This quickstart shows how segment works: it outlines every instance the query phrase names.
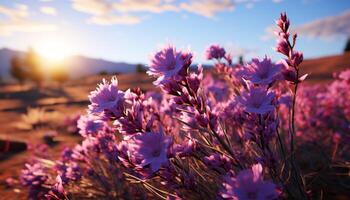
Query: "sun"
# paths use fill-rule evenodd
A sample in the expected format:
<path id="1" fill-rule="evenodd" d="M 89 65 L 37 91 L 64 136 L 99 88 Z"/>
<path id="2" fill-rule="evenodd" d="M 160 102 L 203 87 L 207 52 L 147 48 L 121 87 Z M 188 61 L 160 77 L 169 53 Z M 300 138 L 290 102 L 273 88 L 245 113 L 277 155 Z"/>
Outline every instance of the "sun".
<path id="1" fill-rule="evenodd" d="M 68 40 L 66 38 L 60 37 L 44 37 L 35 43 L 34 48 L 43 58 L 49 62 L 58 62 L 62 61 L 69 56 L 73 54 L 72 43 Z"/>

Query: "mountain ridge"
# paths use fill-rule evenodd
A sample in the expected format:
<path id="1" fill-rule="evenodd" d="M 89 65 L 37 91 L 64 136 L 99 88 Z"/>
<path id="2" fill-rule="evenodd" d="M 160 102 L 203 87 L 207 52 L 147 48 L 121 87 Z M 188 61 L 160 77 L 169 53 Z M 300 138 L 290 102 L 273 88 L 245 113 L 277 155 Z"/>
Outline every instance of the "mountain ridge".
<path id="1" fill-rule="evenodd" d="M 101 72 L 114 73 L 131 73 L 136 72 L 136 64 L 133 64 L 125 62 L 116 62 L 107 60 L 100 58 L 93 58 L 82 55 L 73 55 L 75 56 L 70 56 L 64 60 L 65 66 L 67 67 L 70 77 L 74 79 L 86 76 L 97 74 Z M 306 59 L 303 62 L 300 67 L 301 72 L 309 74 L 308 80 L 316 81 L 323 80 L 329 80 L 333 77 L 333 73 L 336 73 L 350 68 L 350 52 L 345 52 L 344 54 L 330 55 L 322 57 Z M 0 51 L 0 78 L 4 81 L 12 80 L 10 73 L 10 61 L 13 56 L 17 56 L 24 57 L 26 52 L 22 51 L 14 50 L 10 48 L 2 48 Z"/>
<path id="2" fill-rule="evenodd" d="M 68 72 L 71 78 L 77 78 L 89 75 L 97 74 L 101 72 L 116 73 L 132 73 L 136 71 L 136 64 L 134 64 L 123 62 L 118 62 L 110 61 L 100 58 L 93 58 L 81 55 L 74 55 L 70 56 L 63 60 L 64 65 L 68 70 Z M 14 50 L 9 48 L 2 48 L 0 51 L 0 75 L 5 82 L 12 79 L 10 73 L 11 61 L 12 57 L 16 56 L 23 57 L 27 54 L 23 51 Z"/>

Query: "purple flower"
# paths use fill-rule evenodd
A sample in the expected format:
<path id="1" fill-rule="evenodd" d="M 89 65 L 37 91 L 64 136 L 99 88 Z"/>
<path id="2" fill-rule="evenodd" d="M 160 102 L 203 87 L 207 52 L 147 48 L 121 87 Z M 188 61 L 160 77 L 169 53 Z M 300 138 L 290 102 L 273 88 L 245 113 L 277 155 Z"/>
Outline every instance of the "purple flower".
<path id="1" fill-rule="evenodd" d="M 39 162 L 36 162 L 32 164 L 25 164 L 25 169 L 22 170 L 20 178 L 22 185 L 29 187 L 29 199 L 36 199 L 43 195 L 47 192 L 47 190 L 44 186 L 49 178 L 47 174 L 43 165 Z"/>
<path id="2" fill-rule="evenodd" d="M 279 104 L 282 105 L 286 106 L 287 108 L 291 108 L 292 104 L 292 96 L 289 94 L 284 94 L 282 95 L 281 95 L 278 101 Z"/>
<path id="3" fill-rule="evenodd" d="M 224 155 L 222 155 L 218 153 L 214 153 L 209 156 L 204 157 L 204 163 L 209 167 L 213 169 L 219 170 L 219 171 L 223 170 L 228 171 L 231 169 L 232 165 L 232 164 L 229 158 Z"/>
<path id="4" fill-rule="evenodd" d="M 78 164 L 76 163 L 78 162 L 70 161 L 72 162 L 62 163 L 58 163 L 55 165 L 55 169 L 58 171 L 60 176 L 62 180 L 65 184 L 71 181 L 77 181 L 81 179 L 82 175 L 82 170 Z"/>
<path id="5" fill-rule="evenodd" d="M 251 63 L 247 66 L 249 70 L 247 74 L 247 79 L 248 79 L 254 84 L 264 85 L 268 85 L 272 83 L 277 79 L 280 74 L 281 70 L 281 65 L 277 65 L 272 63 L 270 58 L 266 57 L 262 60 L 257 59 L 253 59 Z"/>
<path id="6" fill-rule="evenodd" d="M 303 59 L 303 53 L 296 51 L 295 50 L 292 54 L 291 59 L 290 61 L 292 66 L 298 66 L 302 63 Z"/>
<path id="7" fill-rule="evenodd" d="M 18 182 L 18 180 L 17 180 L 12 177 L 9 177 L 5 179 L 5 182 L 7 187 L 11 187 L 15 186 Z"/>
<path id="8" fill-rule="evenodd" d="M 113 162 L 118 160 L 118 154 L 117 143 L 114 135 L 112 134 L 103 134 L 98 137 L 98 144 L 101 152 L 103 152 L 109 161 Z"/>
<path id="9" fill-rule="evenodd" d="M 225 57 L 226 52 L 224 48 L 217 44 L 213 44 L 209 46 L 205 51 L 205 58 L 209 60 L 214 59 L 220 59 Z"/>
<path id="10" fill-rule="evenodd" d="M 89 115 L 82 115 L 78 121 L 77 126 L 79 130 L 80 135 L 81 135 L 84 137 L 92 136 L 96 136 L 100 130 L 101 130 L 106 126 L 107 126 L 105 122 L 101 120 L 96 118 L 95 116 Z"/>
<path id="11" fill-rule="evenodd" d="M 282 38 L 284 39 L 278 39 L 277 42 L 275 49 L 275 51 L 276 51 L 283 54 L 283 55 L 288 56 L 289 56 L 290 48 L 288 42 L 287 43 L 286 39 Z"/>
<path id="12" fill-rule="evenodd" d="M 266 114 L 266 113 L 274 110 L 274 106 L 272 104 L 272 99 L 273 101 L 275 95 L 273 93 L 269 92 L 264 88 L 258 87 L 254 88 L 250 88 L 249 90 L 243 92 L 238 98 L 238 102 L 240 102 L 243 106 L 246 112 L 260 114 Z"/>
<path id="13" fill-rule="evenodd" d="M 204 85 L 205 85 L 206 92 L 207 92 L 210 99 L 212 99 L 212 101 L 216 103 L 220 102 L 224 102 L 228 100 L 229 100 L 232 94 L 232 88 L 223 80 L 217 80 L 215 79 L 211 76 L 206 76 Z"/>
<path id="14" fill-rule="evenodd" d="M 339 79 L 350 82 L 350 70 L 347 70 L 343 71 L 338 75 Z"/>
<path id="15" fill-rule="evenodd" d="M 56 182 L 54 186 L 55 189 L 59 192 L 63 194 L 65 193 L 63 186 L 62 180 L 60 176 L 58 175 L 56 178 Z"/>
<path id="16" fill-rule="evenodd" d="M 192 55 L 191 53 L 184 53 L 180 51 L 176 51 L 175 47 L 168 45 L 158 52 L 154 54 L 150 60 L 149 69 L 147 72 L 147 74 L 157 77 L 158 77 L 156 81 L 154 81 L 154 85 L 159 85 L 167 82 L 176 76 L 180 74 L 180 72 L 185 71 L 186 71 L 188 66 L 189 66 L 191 61 Z"/>
<path id="17" fill-rule="evenodd" d="M 46 144 L 28 144 L 28 150 L 31 150 L 33 154 L 33 156 L 39 157 L 42 158 L 47 158 L 49 157 L 49 153 L 48 152 L 49 146 Z"/>
<path id="18" fill-rule="evenodd" d="M 82 143 L 75 146 L 72 151 L 74 152 L 71 155 L 71 159 L 75 160 L 76 161 L 85 161 L 89 159 L 88 154 L 89 151 L 96 151 L 97 145 L 97 141 L 95 137 L 86 137 L 82 142 Z"/>
<path id="19" fill-rule="evenodd" d="M 181 114 L 179 118 L 182 122 L 185 122 L 182 125 L 182 129 L 186 131 L 187 132 L 191 131 L 191 130 L 200 128 L 200 126 L 201 126 L 207 127 L 208 123 L 208 120 L 204 114 L 202 114 L 198 113 L 198 111 L 191 107 L 188 107 L 186 111 L 185 112 L 181 112 Z"/>
<path id="20" fill-rule="evenodd" d="M 105 117 L 107 117 L 111 115 L 115 117 L 120 117 L 123 111 L 123 99 L 124 93 L 118 89 L 118 81 L 116 77 L 113 77 L 110 83 L 104 79 L 103 78 L 103 82 L 99 84 L 96 90 L 91 92 L 89 96 L 90 101 L 91 103 L 89 106 L 89 112 L 93 114 L 98 115 Z"/>
<path id="21" fill-rule="evenodd" d="M 63 182 L 60 175 L 57 175 L 55 184 L 53 185 L 55 186 L 53 186 L 51 191 L 53 195 L 60 197 L 65 197 L 66 192 L 65 191 L 63 186 Z"/>
<path id="22" fill-rule="evenodd" d="M 156 172 L 162 165 L 168 162 L 168 155 L 167 157 L 169 145 L 171 144 L 171 139 L 163 135 L 163 132 L 146 132 L 144 133 L 140 133 L 136 135 L 130 140 L 129 147 L 130 152 L 136 159 L 140 161 L 139 165 L 142 167 L 150 166 L 152 172 Z"/>
<path id="23" fill-rule="evenodd" d="M 188 85 L 189 89 L 194 93 L 197 93 L 200 87 L 201 82 L 203 79 L 203 69 L 202 65 L 198 65 L 198 69 L 197 73 L 190 73 L 186 78 Z"/>
<path id="24" fill-rule="evenodd" d="M 191 138 L 186 141 L 183 141 L 182 144 L 176 144 L 172 149 L 172 155 L 178 155 L 179 157 L 183 157 L 190 156 L 194 153 L 199 149 L 197 143 L 194 139 Z M 189 135 L 188 137 L 190 137 Z"/>
<path id="25" fill-rule="evenodd" d="M 226 62 L 227 60 L 228 65 L 232 65 L 233 63 L 232 59 L 233 57 L 231 53 L 227 53 L 224 58 L 225 58 Z"/>
<path id="26" fill-rule="evenodd" d="M 54 185 L 52 186 L 50 191 L 45 195 L 46 199 L 47 200 L 53 200 L 64 199 L 68 199 L 66 195 L 66 193 L 63 186 L 63 182 L 60 176 L 59 175 L 56 177 L 56 181 Z"/>
<path id="27" fill-rule="evenodd" d="M 224 188 L 222 190 L 220 194 L 224 199 L 241 200 L 266 200 L 277 199 L 278 195 L 275 184 L 269 181 L 264 181 L 262 175 L 262 167 L 260 164 L 252 165 L 252 169 L 244 170 L 239 172 L 237 176 L 235 177 L 230 174 L 226 175 L 225 180 L 223 184 Z"/>

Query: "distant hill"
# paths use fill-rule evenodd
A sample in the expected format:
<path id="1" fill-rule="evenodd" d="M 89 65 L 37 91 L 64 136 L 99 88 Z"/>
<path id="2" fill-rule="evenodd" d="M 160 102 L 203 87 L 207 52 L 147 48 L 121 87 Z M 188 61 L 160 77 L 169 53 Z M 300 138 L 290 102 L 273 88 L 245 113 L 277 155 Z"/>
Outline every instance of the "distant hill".
<path id="1" fill-rule="evenodd" d="M 87 58 L 89 57 L 79 56 L 71 56 L 73 57 L 69 57 L 66 61 L 71 77 L 75 78 L 84 76 L 88 75 L 97 74 L 101 72 L 101 71 L 105 71 L 109 73 L 131 73 L 136 71 L 136 65 L 134 64 L 130 64 L 123 62 L 114 62 L 101 59 Z"/>
<path id="2" fill-rule="evenodd" d="M 23 57 L 25 54 L 25 52 L 12 50 L 7 48 L 2 48 L 4 49 L 0 49 L 0 79 L 5 80 L 11 79 L 10 78 L 10 70 L 9 72 L 10 66 L 10 62 L 12 57 L 17 56 Z"/>
<path id="3" fill-rule="evenodd" d="M 123 62 L 114 62 L 101 59 L 91 58 L 83 56 L 72 56 L 65 59 L 65 64 L 68 69 L 71 78 L 77 78 L 90 75 L 97 74 L 103 71 L 110 73 L 131 73 L 136 71 L 136 65 Z M 350 68 L 350 52 L 340 55 L 335 55 L 323 57 L 304 60 L 300 68 L 301 68 L 302 73 L 309 73 L 309 76 L 307 80 L 314 81 L 320 81 L 327 80 L 331 79 L 334 72 L 338 72 Z M 0 75 L 4 81 L 12 79 L 9 73 L 10 65 L 11 58 L 16 55 L 24 57 L 26 53 L 21 51 L 12 50 L 7 48 L 2 48 L 4 49 L 0 49 Z"/>
<path id="4" fill-rule="evenodd" d="M 309 75 L 308 79 L 312 81 L 318 81 L 327 80 L 332 78 L 332 74 L 338 72 L 342 71 L 346 69 L 350 69 L 350 52 L 347 52 L 341 55 L 335 55 L 323 57 L 304 60 L 300 67 L 302 73 L 308 73 Z"/>
<path id="5" fill-rule="evenodd" d="M 64 64 L 67 68 L 69 72 L 71 78 L 77 78 L 85 76 L 99 73 L 103 71 L 110 73 L 128 73 L 135 72 L 136 68 L 135 64 L 130 64 L 122 62 L 114 62 L 101 59 L 90 58 L 83 56 L 72 56 L 65 59 Z M 17 56 L 24 57 L 27 52 L 13 50 L 8 48 L 0 49 L 0 75 L 2 79 L 6 81 L 12 79 L 10 73 L 10 62 L 12 57 Z"/>

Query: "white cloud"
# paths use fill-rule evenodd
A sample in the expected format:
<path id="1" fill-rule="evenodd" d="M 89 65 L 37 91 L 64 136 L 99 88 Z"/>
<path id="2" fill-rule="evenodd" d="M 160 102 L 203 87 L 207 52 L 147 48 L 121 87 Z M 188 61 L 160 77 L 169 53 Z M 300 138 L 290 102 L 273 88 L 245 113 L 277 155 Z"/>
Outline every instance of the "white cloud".
<path id="1" fill-rule="evenodd" d="M 141 18 L 135 16 L 123 15 L 98 15 L 91 17 L 88 21 L 88 23 L 91 23 L 99 25 L 113 25 L 118 24 L 129 25 L 136 24 L 141 22 Z"/>
<path id="2" fill-rule="evenodd" d="M 11 22 L 0 22 L 0 35 L 3 36 L 8 36 L 16 32 L 24 32 L 29 33 L 40 32 L 44 32 L 53 31 L 57 30 L 57 26 L 52 24 L 44 24 L 27 20 L 22 20 L 20 21 L 16 21 L 15 23 Z"/>
<path id="3" fill-rule="evenodd" d="M 71 0 L 73 8 L 78 11 L 90 14 L 88 22 L 100 25 L 123 24 L 135 24 L 140 22 L 145 19 L 144 15 L 148 13 L 177 12 L 185 11 L 209 18 L 214 18 L 218 13 L 230 11 L 234 10 L 236 4 L 244 4 L 247 8 L 252 8 L 254 4 L 262 0 L 189 0 L 185 1 L 165 0 Z M 122 23 L 121 19 L 125 19 L 126 21 Z"/>
<path id="4" fill-rule="evenodd" d="M 103 25 L 108 25 L 121 24 L 125 25 L 132 24 L 136 24 L 141 22 L 141 18 L 135 16 L 124 14 L 115 14 L 115 6 L 113 2 L 106 0 L 72 0 L 73 5 L 72 3 L 74 9 L 81 12 L 87 13 L 91 15 L 89 19 L 86 21 L 90 24 Z"/>
<path id="5" fill-rule="evenodd" d="M 246 6 L 247 9 L 251 9 L 255 7 L 253 6 L 256 4 L 252 3 L 247 3 Z"/>
<path id="6" fill-rule="evenodd" d="M 40 9 L 40 10 L 43 14 L 52 15 L 57 15 L 57 12 L 55 8 L 53 7 L 46 6 L 42 6 Z"/>
<path id="7" fill-rule="evenodd" d="M 190 2 L 186 3 L 181 3 L 180 7 L 185 10 L 208 18 L 213 18 L 217 13 L 225 11 L 232 11 L 234 8 L 234 2 L 230 0 L 191 0 Z"/>
<path id="8" fill-rule="evenodd" d="M 78 11 L 88 13 L 94 15 L 103 15 L 107 13 L 109 13 L 113 10 L 111 2 L 106 0 L 72 0 L 72 4 L 74 9 Z"/>
<path id="9" fill-rule="evenodd" d="M 142 0 L 120 0 L 122 1 L 113 4 L 113 6 L 117 11 L 122 12 L 144 12 L 159 13 L 167 11 L 179 11 L 179 9 L 176 5 L 172 4 L 172 1 L 166 0 L 150 0 L 146 1 Z"/>
<path id="10" fill-rule="evenodd" d="M 275 33 L 278 29 L 276 25 L 271 25 L 265 28 L 265 32 L 264 35 L 263 35 L 259 38 L 263 41 L 267 41 L 273 39 L 275 36 L 276 38 Z"/>
<path id="11" fill-rule="evenodd" d="M 249 57 L 251 57 L 257 55 L 258 50 L 256 49 L 244 48 L 236 43 L 234 42 L 229 42 L 225 44 L 225 49 L 226 47 L 227 52 L 229 52 L 235 57 L 237 57 L 243 55 Z"/>
<path id="12" fill-rule="evenodd" d="M 26 5 L 22 4 L 17 4 L 16 3 L 15 8 L 9 8 L 4 6 L 0 6 L 0 14 L 1 14 L 11 19 L 18 19 L 27 17 L 29 15 L 28 11 L 28 7 Z"/>
<path id="13" fill-rule="evenodd" d="M 340 36 L 342 37 L 346 37 L 350 36 L 350 9 L 338 15 L 327 17 L 312 21 L 293 28 L 293 25 L 291 28 L 291 33 L 296 33 L 299 35 L 297 36 L 312 38 L 330 39 L 335 38 Z M 265 29 L 265 34 L 260 38 L 263 40 L 269 40 L 275 38 L 275 33 L 278 29 L 276 25 L 271 25 Z"/>
<path id="14" fill-rule="evenodd" d="M 350 36 L 350 10 L 348 10 L 338 15 L 328 17 L 313 21 L 297 27 L 293 30 L 296 32 L 301 36 L 304 36 L 314 38 L 331 38 L 339 36 Z"/>
<path id="15" fill-rule="evenodd" d="M 28 8 L 26 5 L 22 4 L 16 4 L 14 8 L 4 7 L 6 6 L 0 6 L 0 16 L 4 16 L 4 17 L 0 22 L 0 35 L 5 36 L 10 35 L 16 32 L 41 32 L 52 31 L 57 30 L 57 26 L 52 24 L 43 23 L 36 21 L 33 20 L 29 18 L 29 13 Z"/>

